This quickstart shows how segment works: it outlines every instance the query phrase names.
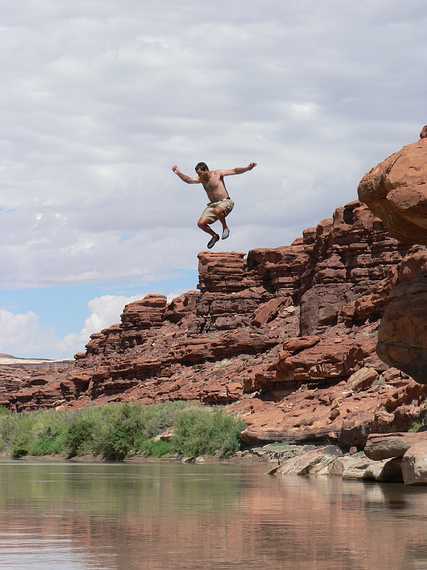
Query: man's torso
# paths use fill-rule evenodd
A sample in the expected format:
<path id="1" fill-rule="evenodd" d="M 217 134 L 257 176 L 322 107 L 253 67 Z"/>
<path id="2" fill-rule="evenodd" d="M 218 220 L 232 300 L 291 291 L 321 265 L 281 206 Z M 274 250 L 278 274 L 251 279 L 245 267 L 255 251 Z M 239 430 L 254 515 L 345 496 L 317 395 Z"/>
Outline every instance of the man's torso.
<path id="1" fill-rule="evenodd" d="M 223 178 L 218 171 L 209 171 L 209 180 L 206 182 L 202 181 L 202 184 L 208 196 L 210 202 L 215 202 L 229 198 L 229 196 L 225 186 Z"/>

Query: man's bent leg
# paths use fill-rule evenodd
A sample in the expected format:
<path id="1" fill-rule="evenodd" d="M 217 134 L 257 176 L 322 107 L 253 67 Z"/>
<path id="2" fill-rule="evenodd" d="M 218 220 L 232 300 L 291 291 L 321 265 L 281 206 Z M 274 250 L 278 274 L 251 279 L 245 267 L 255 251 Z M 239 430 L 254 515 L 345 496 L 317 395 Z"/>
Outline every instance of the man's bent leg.
<path id="1" fill-rule="evenodd" d="M 198 222 L 198 227 L 207 233 L 208 233 L 212 236 L 210 240 L 207 245 L 207 248 L 210 249 L 213 247 L 220 238 L 221 237 L 209 227 L 209 223 L 214 223 L 209 221 L 209 219 L 201 217 Z"/>
<path id="2" fill-rule="evenodd" d="M 209 221 L 205 218 L 200 218 L 197 224 L 199 228 L 212 236 L 217 236 L 218 234 L 211 229 L 208 224 L 209 224 Z"/>

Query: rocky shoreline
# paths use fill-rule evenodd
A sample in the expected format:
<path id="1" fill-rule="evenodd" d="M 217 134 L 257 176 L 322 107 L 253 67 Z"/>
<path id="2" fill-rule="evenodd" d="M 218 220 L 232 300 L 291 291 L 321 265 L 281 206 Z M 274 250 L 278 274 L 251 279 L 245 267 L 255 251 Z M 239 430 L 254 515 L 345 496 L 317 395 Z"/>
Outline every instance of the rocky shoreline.
<path id="1" fill-rule="evenodd" d="M 273 443 L 239 452 L 235 455 L 243 459 L 255 457 L 260 460 L 275 464 L 267 474 L 282 477 L 293 475 L 313 477 L 324 476 L 332 477 L 337 476 L 343 479 L 359 480 L 363 481 L 403 483 L 407 485 L 427 485 L 427 432 L 414 433 L 405 432 L 403 433 L 377 434 L 370 435 L 365 450 L 359 451 L 355 448 L 345 454 L 337 445 L 298 445 L 278 443 Z"/>
<path id="2" fill-rule="evenodd" d="M 345 480 L 355 480 L 385 483 L 389 482 L 407 485 L 427 485 L 427 432 L 413 433 L 370 434 L 365 450 L 359 451 L 355 448 L 345 454 L 337 445 L 299 445 L 276 442 L 239 451 L 228 458 L 213 456 L 184 457 L 176 455 L 157 458 L 138 455 L 132 456 L 120 462 L 127 464 L 166 463 L 221 464 L 230 464 L 241 463 L 245 464 L 264 463 L 270 465 L 265 474 L 278 477 L 294 476 L 317 477 L 339 477 Z M 109 463 L 94 455 L 86 455 L 69 458 L 64 455 L 59 454 L 40 457 L 28 455 L 15 461 L 26 463 L 41 462 L 90 464 L 95 463 Z M 0 458 L 4 460 L 11 460 L 9 456 L 2 454 Z"/>

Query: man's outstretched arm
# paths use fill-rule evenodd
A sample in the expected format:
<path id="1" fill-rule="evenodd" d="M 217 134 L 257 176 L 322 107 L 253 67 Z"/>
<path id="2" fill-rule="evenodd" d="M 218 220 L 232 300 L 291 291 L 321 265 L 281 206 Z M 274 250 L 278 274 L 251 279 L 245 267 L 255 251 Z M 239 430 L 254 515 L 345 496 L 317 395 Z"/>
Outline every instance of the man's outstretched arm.
<path id="1" fill-rule="evenodd" d="M 185 174 L 180 171 L 177 165 L 172 166 L 172 171 L 180 178 L 185 182 L 189 184 L 193 184 L 200 183 L 199 179 L 192 178 L 189 176 Z"/>
<path id="2" fill-rule="evenodd" d="M 232 169 L 220 170 L 220 175 L 222 176 L 226 176 L 240 174 L 244 173 L 251 170 L 257 166 L 257 164 L 253 162 L 246 167 L 237 167 Z"/>

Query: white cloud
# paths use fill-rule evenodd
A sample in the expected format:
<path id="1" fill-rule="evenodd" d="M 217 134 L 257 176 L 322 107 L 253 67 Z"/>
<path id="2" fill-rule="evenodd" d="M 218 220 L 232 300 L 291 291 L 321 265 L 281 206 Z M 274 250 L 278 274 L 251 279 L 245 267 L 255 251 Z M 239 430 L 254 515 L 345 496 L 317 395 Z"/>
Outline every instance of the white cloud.
<path id="1" fill-rule="evenodd" d="M 155 2 L 100 0 L 68 2 L 64 0 L 22 0 L 18 8 L 10 2 L 2 10 L 2 89 L 0 93 L 0 169 L 1 199 L 0 288 L 121 279 L 147 281 L 166 277 L 179 268 L 196 267 L 196 253 L 205 247 L 206 239 L 194 225 L 207 200 L 199 186 L 186 186 L 169 171 L 175 161 L 189 173 L 200 159 L 215 167 L 243 165 L 253 160 L 260 164 L 254 172 L 230 180 L 229 189 L 237 205 L 232 216 L 233 238 L 216 248 L 246 250 L 253 247 L 283 245 L 304 227 L 330 214 L 334 207 L 354 199 L 358 180 L 373 164 L 403 144 L 416 139 L 425 111 L 423 70 L 427 57 L 424 41 L 424 1 L 414 0 L 404 6 L 397 0 L 370 0 L 354 4 L 339 0 L 286 2 L 267 0 L 248 6 L 243 0 L 219 1 L 212 5 L 191 0 Z"/>
<path id="2" fill-rule="evenodd" d="M 20 356 L 29 354 L 33 354 L 37 355 L 41 353 L 48 347 L 52 347 L 55 343 L 55 337 L 52 331 L 42 326 L 39 319 L 38 315 L 31 311 L 20 314 L 15 314 L 0 308 L 0 352 Z"/>

